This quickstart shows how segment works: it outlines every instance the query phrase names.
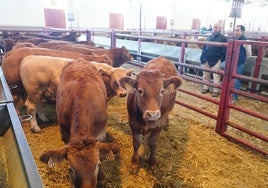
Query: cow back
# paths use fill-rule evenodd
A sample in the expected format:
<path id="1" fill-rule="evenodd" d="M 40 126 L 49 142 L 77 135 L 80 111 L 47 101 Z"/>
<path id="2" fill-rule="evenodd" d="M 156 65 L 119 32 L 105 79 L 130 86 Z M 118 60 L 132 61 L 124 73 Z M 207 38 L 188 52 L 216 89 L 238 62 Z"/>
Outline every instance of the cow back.
<path id="1" fill-rule="evenodd" d="M 67 64 L 62 71 L 60 83 L 58 87 L 56 104 L 56 108 L 58 120 L 62 132 L 70 132 L 70 136 L 89 134 L 95 137 L 100 140 L 104 140 L 106 132 L 107 111 L 106 108 L 107 102 L 106 89 L 103 81 L 98 71 L 95 66 L 90 63 L 80 59 Z M 65 139 L 63 134 L 63 139 L 66 144 L 70 138 Z"/>

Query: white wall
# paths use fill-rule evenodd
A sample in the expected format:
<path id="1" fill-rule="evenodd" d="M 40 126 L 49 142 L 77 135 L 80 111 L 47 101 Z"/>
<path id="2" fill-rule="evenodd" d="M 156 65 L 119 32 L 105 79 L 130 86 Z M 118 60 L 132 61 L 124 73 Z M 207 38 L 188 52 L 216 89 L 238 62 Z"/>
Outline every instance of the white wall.
<path id="1" fill-rule="evenodd" d="M 0 14 L 1 12 L 0 21 L 0 25 L 9 25 L 28 26 L 44 26 L 44 14 L 43 5 L 41 1 L 39 0 L 1 0 L 0 7 Z"/>
<path id="2" fill-rule="evenodd" d="M 229 18 L 229 14 L 231 9 L 231 0 L 228 2 L 221 0 L 166 0 L 164 1 L 148 0 L 66 0 L 0 0 L 5 2 L 0 3 L 0 26 L 4 25 L 15 26 L 45 26 L 44 13 L 44 8 L 60 8 L 66 10 L 66 14 L 72 10 L 76 16 L 76 21 L 71 23 L 67 21 L 67 27 L 94 28 L 109 28 L 109 13 L 119 13 L 124 15 L 124 29 L 138 29 L 140 24 L 140 2 L 142 2 L 141 27 L 143 29 L 156 29 L 156 16 L 166 16 L 168 23 L 167 25 L 168 29 L 191 29 L 192 21 L 193 18 L 199 18 L 201 21 L 201 27 L 203 26 L 207 27 L 215 22 L 219 20 L 225 20 L 225 30 L 229 30 L 230 22 L 233 22 L 233 18 Z M 247 31 L 268 31 L 268 20 L 266 12 L 268 11 L 268 6 L 263 8 L 259 7 L 244 5 L 242 15 L 242 17 L 237 19 L 237 24 L 245 24 Z M 170 20 L 174 18 L 174 25 L 170 25 Z"/>

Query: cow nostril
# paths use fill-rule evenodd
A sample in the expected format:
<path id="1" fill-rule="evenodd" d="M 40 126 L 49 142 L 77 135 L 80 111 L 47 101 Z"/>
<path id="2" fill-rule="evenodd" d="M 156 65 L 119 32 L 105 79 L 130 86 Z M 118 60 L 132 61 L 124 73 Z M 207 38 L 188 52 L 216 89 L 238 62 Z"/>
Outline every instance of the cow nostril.
<path id="1" fill-rule="evenodd" d="M 124 93 L 120 93 L 119 95 L 120 97 L 124 97 L 128 94 Z"/>
<path id="2" fill-rule="evenodd" d="M 156 120 L 160 118 L 161 116 L 161 112 L 159 110 L 155 111 L 153 111 L 147 110 L 144 115 L 145 115 L 145 117 L 149 118 L 151 120 Z"/>

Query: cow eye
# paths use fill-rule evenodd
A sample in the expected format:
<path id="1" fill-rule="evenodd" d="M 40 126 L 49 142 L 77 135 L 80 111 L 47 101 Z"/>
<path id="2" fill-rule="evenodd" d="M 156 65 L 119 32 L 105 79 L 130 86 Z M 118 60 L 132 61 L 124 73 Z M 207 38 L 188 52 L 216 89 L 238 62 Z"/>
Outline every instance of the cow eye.
<path id="1" fill-rule="evenodd" d="M 161 89 L 160 92 L 160 94 L 163 94 L 164 93 L 164 89 Z"/>
<path id="2" fill-rule="evenodd" d="M 137 89 L 139 95 L 143 95 L 143 89 L 139 88 L 138 87 L 138 91 Z"/>

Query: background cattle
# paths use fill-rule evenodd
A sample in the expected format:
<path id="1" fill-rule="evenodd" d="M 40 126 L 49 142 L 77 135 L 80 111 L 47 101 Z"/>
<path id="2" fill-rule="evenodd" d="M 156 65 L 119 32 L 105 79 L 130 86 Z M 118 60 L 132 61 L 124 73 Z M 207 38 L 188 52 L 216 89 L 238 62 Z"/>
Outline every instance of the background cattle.
<path id="1" fill-rule="evenodd" d="M 88 55 L 107 55 L 112 62 L 112 66 L 115 67 L 119 67 L 125 63 L 130 62 L 133 58 L 127 49 L 123 46 L 121 48 L 101 49 L 99 48 L 86 45 L 74 44 L 69 44 L 66 42 L 56 43 L 52 41 L 49 42 L 38 44 L 38 47 L 53 49 L 70 52 L 74 52 L 83 54 Z"/>
<path id="2" fill-rule="evenodd" d="M 15 85 L 19 86 L 15 89 L 10 91 L 11 92 L 13 96 L 15 105 L 17 106 L 21 103 L 24 104 L 25 98 L 25 93 L 23 88 L 21 84 L 21 80 L 19 72 L 19 68 L 21 60 L 25 57 L 29 55 L 43 55 L 57 57 L 62 57 L 74 59 L 81 58 L 79 57 L 92 61 L 98 61 L 96 62 L 111 64 L 111 60 L 106 56 L 104 55 L 100 56 L 96 55 L 85 55 L 76 53 L 68 52 L 69 53 L 60 51 L 41 48 L 29 48 L 25 47 L 23 48 L 15 49 L 5 54 L 4 59 L 2 63 L 2 69 L 8 84 L 11 85 Z"/>
<path id="3" fill-rule="evenodd" d="M 133 91 L 128 93 L 127 103 L 127 107 L 129 119 L 129 124 L 132 131 L 134 152 L 131 161 L 131 173 L 138 173 L 140 162 L 138 150 L 142 142 L 142 136 L 150 133 L 148 143 L 150 149 L 149 166 L 154 171 L 156 162 L 155 160 L 155 156 L 157 141 L 161 131 L 164 127 L 168 126 L 169 120 L 168 114 L 173 108 L 176 95 L 176 89 L 181 85 L 182 79 L 177 75 L 177 71 L 174 65 L 164 57 L 159 57 L 148 62 L 137 76 L 136 79 L 129 78 L 121 79 L 122 83 L 127 83 L 133 87 Z"/>
<path id="4" fill-rule="evenodd" d="M 87 45 L 89 44 L 74 43 L 66 41 L 50 40 L 51 41 L 44 42 L 37 45 L 39 47 L 45 48 L 58 50 L 63 47 L 66 46 L 80 47 L 84 48 L 93 49 L 100 49 L 99 47 L 95 47 L 95 44 Z"/>
<path id="5" fill-rule="evenodd" d="M 62 72 L 61 79 L 57 94 L 57 101 L 56 105 L 57 109 L 58 125 L 59 123 L 62 136 L 62 140 L 66 143 L 66 147 L 55 150 L 47 151 L 40 156 L 40 160 L 46 163 L 50 166 L 54 166 L 58 162 L 65 158 L 68 162 L 70 166 L 70 176 L 74 187 L 88 188 L 95 187 L 98 185 L 104 186 L 105 177 L 100 162 L 101 158 L 100 153 L 104 153 L 109 155 L 109 158 L 114 158 L 114 155 L 118 153 L 119 149 L 115 144 L 109 143 L 101 143 L 97 141 L 104 141 L 106 134 L 107 112 L 106 108 L 107 102 L 107 96 L 104 83 L 97 69 L 92 64 L 80 59 L 66 65 Z"/>
<path id="6" fill-rule="evenodd" d="M 133 58 L 129 52 L 125 47 L 125 46 L 120 47 L 122 48 L 113 48 L 106 50 L 100 50 L 94 51 L 94 54 L 100 55 L 105 54 L 110 58 L 113 63 L 112 66 L 115 67 L 119 67 L 125 63 L 130 62 Z"/>
<path id="7" fill-rule="evenodd" d="M 44 122 L 48 121 L 43 112 L 43 102 L 55 101 L 56 97 L 56 92 L 59 84 L 61 72 L 64 66 L 68 64 L 72 59 L 63 58 L 46 56 L 31 55 L 25 57 L 21 62 L 19 71 L 22 83 L 27 95 L 25 105 L 28 113 L 32 115 L 32 119 L 30 120 L 31 128 L 32 132 L 40 132 L 41 130 L 36 120 L 36 112 L 40 119 Z M 106 88 L 107 98 L 109 99 L 113 97 L 113 96 L 124 97 L 127 95 L 127 91 L 123 88 L 121 86 L 119 82 L 120 79 L 125 77 L 130 76 L 133 70 L 129 70 L 122 68 L 115 68 L 110 66 L 106 64 L 95 62 L 91 62 L 99 71 L 105 84 Z"/>

